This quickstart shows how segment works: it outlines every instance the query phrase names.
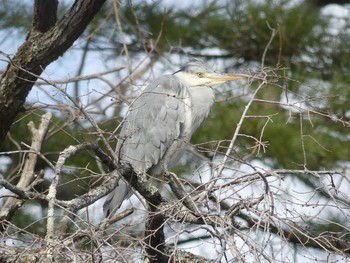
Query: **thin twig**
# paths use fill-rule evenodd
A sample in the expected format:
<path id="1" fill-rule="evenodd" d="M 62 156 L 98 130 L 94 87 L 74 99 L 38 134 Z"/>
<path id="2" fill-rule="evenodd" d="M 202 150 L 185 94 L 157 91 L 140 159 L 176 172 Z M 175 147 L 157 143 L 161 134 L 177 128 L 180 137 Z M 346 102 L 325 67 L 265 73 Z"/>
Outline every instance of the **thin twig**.
<path id="1" fill-rule="evenodd" d="M 253 102 L 255 97 L 260 90 L 267 84 L 267 80 L 265 78 L 265 80 L 261 82 L 257 89 L 255 90 L 245 108 L 238 123 L 233 136 L 222 161 L 218 167 L 216 172 L 216 176 L 214 177 L 218 177 L 222 172 L 227 162 L 232 151 L 237 138 L 242 125 L 244 121 L 248 111 Z"/>
<path id="2" fill-rule="evenodd" d="M 270 26 L 268 22 L 267 21 L 267 25 L 271 31 L 271 36 L 266 46 L 265 47 L 262 57 L 261 68 L 262 69 L 264 68 L 266 55 L 269 48 L 270 47 L 273 40 L 276 35 L 276 30 Z"/>

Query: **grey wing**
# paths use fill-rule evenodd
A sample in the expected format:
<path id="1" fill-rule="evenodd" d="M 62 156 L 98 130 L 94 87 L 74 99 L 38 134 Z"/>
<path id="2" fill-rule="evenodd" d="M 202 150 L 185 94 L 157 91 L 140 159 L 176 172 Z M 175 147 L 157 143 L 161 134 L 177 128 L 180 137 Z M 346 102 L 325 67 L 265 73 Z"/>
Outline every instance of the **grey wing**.
<path id="1" fill-rule="evenodd" d="M 132 192 L 131 188 L 123 178 L 118 178 L 118 184 L 116 188 L 108 195 L 104 203 L 103 208 L 104 216 L 106 217 L 115 212 L 121 205 L 123 201 L 131 196 Z"/>
<path id="2" fill-rule="evenodd" d="M 189 106 L 189 94 L 183 84 L 174 75 L 169 75 L 160 78 L 148 86 L 140 96 L 133 103 L 125 120 L 120 135 L 121 139 L 118 143 L 117 148 L 117 153 L 122 161 L 130 163 L 137 172 L 146 172 L 153 166 L 158 165 L 166 152 L 177 139 L 182 137 L 186 120 L 186 112 Z"/>

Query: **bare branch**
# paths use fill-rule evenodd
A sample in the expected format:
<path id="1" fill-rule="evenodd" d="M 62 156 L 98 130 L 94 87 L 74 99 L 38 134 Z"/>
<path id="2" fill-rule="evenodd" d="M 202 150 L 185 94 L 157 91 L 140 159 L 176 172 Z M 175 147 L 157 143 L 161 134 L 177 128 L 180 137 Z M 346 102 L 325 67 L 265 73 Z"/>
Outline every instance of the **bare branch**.
<path id="1" fill-rule="evenodd" d="M 232 151 L 237 138 L 242 125 L 246 117 L 248 111 L 250 107 L 253 102 L 255 97 L 260 90 L 268 83 L 268 79 L 264 79 L 259 85 L 258 87 L 253 93 L 249 101 L 245 107 L 245 108 L 238 123 L 233 136 L 228 147 L 224 157 L 222 161 L 218 167 L 216 172 L 217 176 L 221 174 Z"/>
<path id="2" fill-rule="evenodd" d="M 17 188 L 26 191 L 30 188 L 32 183 L 35 179 L 35 175 L 34 171 L 38 156 L 35 152 L 40 152 L 41 148 L 47 132 L 52 115 L 51 112 L 48 112 L 42 116 L 40 126 L 36 129 L 33 122 L 28 123 L 28 128 L 32 135 L 32 141 L 31 148 L 34 153 L 30 152 L 27 156 L 21 175 L 19 182 L 17 184 Z M 0 222 L 4 220 L 9 220 L 13 215 L 16 210 L 24 204 L 24 200 L 15 199 L 10 197 L 6 201 L 0 212 Z M 4 226 L 1 225 L 0 231 L 4 231 Z"/>

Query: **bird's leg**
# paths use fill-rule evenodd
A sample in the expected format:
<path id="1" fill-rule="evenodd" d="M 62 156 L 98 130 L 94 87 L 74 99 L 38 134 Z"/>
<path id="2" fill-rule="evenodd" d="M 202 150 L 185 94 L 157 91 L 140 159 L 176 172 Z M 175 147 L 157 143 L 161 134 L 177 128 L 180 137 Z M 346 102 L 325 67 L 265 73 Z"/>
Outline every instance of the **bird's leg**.
<path id="1" fill-rule="evenodd" d="M 183 185 L 180 180 L 177 176 L 176 174 L 170 172 L 166 172 L 165 171 L 164 176 L 169 182 L 169 184 L 173 192 L 177 198 L 181 201 L 183 201 L 184 205 L 195 215 L 199 216 L 201 213 L 197 206 L 191 197 L 185 190 Z"/>

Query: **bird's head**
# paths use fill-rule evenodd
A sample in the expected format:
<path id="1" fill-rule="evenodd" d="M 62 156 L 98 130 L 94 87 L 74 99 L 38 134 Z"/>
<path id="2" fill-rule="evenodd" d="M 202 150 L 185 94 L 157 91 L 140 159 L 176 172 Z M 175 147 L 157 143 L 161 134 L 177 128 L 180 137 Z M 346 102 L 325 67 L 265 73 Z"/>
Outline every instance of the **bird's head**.
<path id="1" fill-rule="evenodd" d="M 185 82 L 189 86 L 207 86 L 209 87 L 215 85 L 222 84 L 228 81 L 232 81 L 241 79 L 246 76 L 240 75 L 228 74 L 218 73 L 211 70 L 207 68 L 204 64 L 199 61 L 193 61 L 195 62 L 190 62 L 183 67 L 178 71 L 173 74 L 178 77 L 181 81 Z"/>

